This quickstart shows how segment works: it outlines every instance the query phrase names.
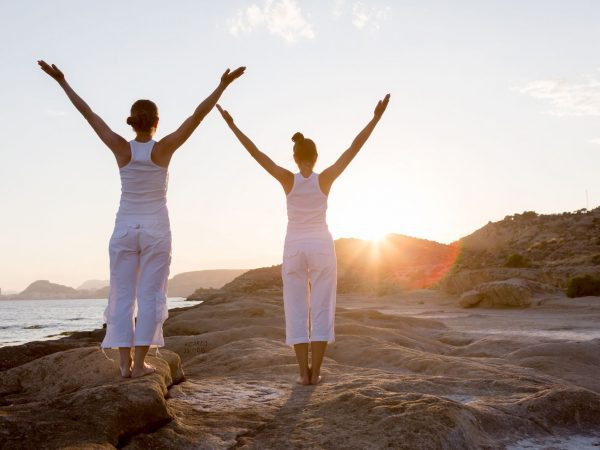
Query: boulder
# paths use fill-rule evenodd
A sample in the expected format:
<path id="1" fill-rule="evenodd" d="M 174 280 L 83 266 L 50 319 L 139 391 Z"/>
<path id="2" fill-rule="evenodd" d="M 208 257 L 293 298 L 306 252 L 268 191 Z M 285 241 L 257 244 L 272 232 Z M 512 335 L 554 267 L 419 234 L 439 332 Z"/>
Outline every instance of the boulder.
<path id="1" fill-rule="evenodd" d="M 481 284 L 496 281 L 502 281 L 517 278 L 527 280 L 536 281 L 548 284 L 553 283 L 547 272 L 538 269 L 524 268 L 504 268 L 490 267 L 490 268 L 471 270 L 463 270 L 449 275 L 440 282 L 439 286 L 442 290 L 451 294 L 460 294 L 467 291 L 475 289 Z"/>
<path id="2" fill-rule="evenodd" d="M 165 399 L 169 386 L 183 379 L 179 356 L 166 350 L 161 351 L 159 357 L 149 356 L 146 360 L 157 368 L 155 374 L 135 379 L 125 379 L 120 376 L 117 351 L 108 351 L 105 356 L 98 347 L 84 347 L 54 353 L 0 373 L 0 448 L 65 448 L 75 446 L 79 448 L 113 448 L 125 445 L 132 436 L 142 432 L 149 432 L 173 420 Z"/>
<path id="3" fill-rule="evenodd" d="M 480 292 L 476 290 L 471 290 L 463 293 L 460 297 L 459 302 L 460 306 L 467 308 L 475 306 L 482 300 L 482 296 Z"/>
<path id="4" fill-rule="evenodd" d="M 528 307 L 531 303 L 531 299 L 534 287 L 529 281 L 520 279 L 513 278 L 508 280 L 485 283 L 480 284 L 474 291 L 469 291 L 470 294 L 459 300 L 460 306 L 469 307 L 476 306 L 493 308 L 494 307 Z M 479 301 L 475 302 L 478 296 Z M 477 297 L 475 293 L 479 294 Z"/>

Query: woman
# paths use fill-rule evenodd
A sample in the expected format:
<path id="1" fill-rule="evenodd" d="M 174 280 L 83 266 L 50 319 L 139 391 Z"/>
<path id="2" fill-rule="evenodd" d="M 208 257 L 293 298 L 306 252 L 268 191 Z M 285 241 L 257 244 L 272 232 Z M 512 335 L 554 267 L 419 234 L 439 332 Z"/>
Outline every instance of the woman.
<path id="1" fill-rule="evenodd" d="M 213 107 L 229 84 L 244 73 L 245 67 L 241 67 L 232 72 L 228 69 L 222 76 L 219 84 L 212 94 L 205 99 L 177 130 L 158 141 L 153 140 L 159 121 L 158 110 L 155 104 L 148 100 L 138 100 L 133 105 L 127 123 L 133 127 L 135 139 L 129 142 L 111 130 L 108 126 L 75 92 L 66 81 L 63 73 L 54 65 L 49 65 L 43 61 L 37 61 L 43 71 L 56 80 L 73 104 L 88 122 L 99 137 L 115 156 L 120 172 L 122 192 L 114 230 L 109 245 L 110 267 L 110 294 L 104 317 L 107 325 L 106 336 L 101 344 L 102 348 L 119 348 L 121 376 L 126 377 L 139 377 L 153 373 L 155 369 L 144 361 L 150 346 L 164 346 L 162 326 L 168 315 L 166 291 L 171 255 L 171 237 L 166 199 L 169 163 L 174 153 L 190 136 Z M 137 297 L 137 320 L 134 321 L 134 308 Z M 136 350 L 132 358 L 132 347 Z"/>
<path id="2" fill-rule="evenodd" d="M 287 199 L 288 224 L 284 248 L 282 270 L 284 309 L 286 324 L 286 344 L 294 346 L 300 374 L 297 383 L 305 385 L 320 383 L 320 370 L 327 343 L 335 341 L 334 326 L 337 276 L 334 244 L 326 222 L 327 200 L 332 184 L 357 154 L 371 134 L 388 105 L 390 94 L 377 103 L 372 119 L 335 163 L 320 174 L 312 172 L 318 157 L 315 142 L 296 132 L 292 138 L 294 159 L 300 171 L 295 174 L 277 165 L 256 147 L 254 143 L 237 127 L 228 112 L 217 106 L 227 124 L 241 143 L 255 160 L 282 185 Z M 308 363 L 309 342 L 312 355 L 310 368 Z"/>

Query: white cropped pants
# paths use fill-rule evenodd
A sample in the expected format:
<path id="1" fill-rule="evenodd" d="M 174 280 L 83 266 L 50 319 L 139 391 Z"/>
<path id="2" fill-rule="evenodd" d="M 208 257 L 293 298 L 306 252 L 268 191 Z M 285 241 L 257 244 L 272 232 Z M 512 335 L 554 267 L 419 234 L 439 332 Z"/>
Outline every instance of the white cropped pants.
<path id="1" fill-rule="evenodd" d="M 316 341 L 326 341 L 331 343 L 335 340 L 334 325 L 336 301 L 337 273 L 335 250 L 333 240 L 308 240 L 310 241 L 285 242 L 282 270 L 284 307 L 286 326 L 286 344 L 291 345 Z"/>
<path id="2" fill-rule="evenodd" d="M 168 316 L 168 312 L 166 292 L 171 258 L 171 235 L 168 222 L 125 220 L 117 222 L 109 244 L 110 268 L 110 291 L 108 305 L 104 314 L 104 320 L 107 325 L 106 334 L 101 346 L 107 348 L 142 346 L 164 346 L 162 325 Z M 137 300 L 137 320 L 134 319 Z"/>

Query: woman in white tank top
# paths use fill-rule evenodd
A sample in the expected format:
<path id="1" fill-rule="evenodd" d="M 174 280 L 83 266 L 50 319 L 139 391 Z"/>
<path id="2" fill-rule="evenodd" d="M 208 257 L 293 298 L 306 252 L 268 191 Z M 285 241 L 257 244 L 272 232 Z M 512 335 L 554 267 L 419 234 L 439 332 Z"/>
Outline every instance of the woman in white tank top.
<path id="1" fill-rule="evenodd" d="M 320 174 L 312 172 L 318 156 L 314 142 L 297 132 L 292 138 L 294 145 L 294 159 L 300 171 L 295 174 L 277 165 L 256 146 L 235 124 L 228 112 L 217 106 L 228 126 L 254 159 L 270 174 L 280 182 L 286 195 L 287 203 L 288 224 L 284 248 L 282 270 L 284 308 L 286 327 L 286 344 L 294 346 L 300 374 L 297 383 L 305 385 L 319 383 L 321 365 L 327 344 L 335 339 L 334 328 L 337 276 L 334 243 L 326 222 L 327 200 L 332 184 L 345 169 L 362 147 L 374 129 L 388 105 L 390 94 L 377 103 L 372 119 L 335 163 Z M 309 366 L 309 342 L 312 355 Z"/>
<path id="2" fill-rule="evenodd" d="M 159 120 L 157 106 L 149 100 L 138 100 L 133 105 L 127 123 L 132 126 L 136 136 L 134 140 L 128 141 L 113 131 L 72 89 L 59 69 L 42 61 L 37 61 L 41 68 L 59 83 L 73 104 L 89 123 L 100 138 L 113 153 L 119 167 L 122 191 L 114 229 L 109 245 L 110 267 L 110 294 L 104 317 L 107 325 L 106 334 L 101 346 L 105 348 L 119 348 L 121 373 L 123 377 L 137 377 L 153 373 L 155 369 L 144 361 L 150 346 L 164 346 L 162 326 L 168 315 L 166 291 L 171 255 L 171 237 L 166 199 L 169 163 L 175 151 L 185 142 L 216 103 L 229 84 L 244 73 L 245 67 L 241 67 L 232 72 L 228 70 L 222 75 L 218 88 L 199 105 L 191 116 L 174 132 L 157 141 L 153 140 Z M 137 299 L 137 319 L 133 319 Z"/>

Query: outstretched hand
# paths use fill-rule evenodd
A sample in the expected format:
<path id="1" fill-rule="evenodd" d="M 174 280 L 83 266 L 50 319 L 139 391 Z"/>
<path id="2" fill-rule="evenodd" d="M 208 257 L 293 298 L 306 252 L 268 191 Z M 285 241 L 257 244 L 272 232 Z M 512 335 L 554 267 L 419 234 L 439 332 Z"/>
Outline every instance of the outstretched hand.
<path id="1" fill-rule="evenodd" d="M 64 75 L 62 71 L 55 65 L 54 64 L 50 65 L 45 62 L 46 61 L 40 60 L 39 59 L 38 64 L 44 72 L 45 72 L 57 81 L 60 81 L 65 79 Z"/>
<path id="2" fill-rule="evenodd" d="M 379 101 L 374 111 L 374 116 L 377 118 L 381 118 L 387 107 L 390 99 L 390 94 L 387 94 L 384 98 L 384 99 Z"/>
<path id="3" fill-rule="evenodd" d="M 216 106 L 217 108 L 228 125 L 233 125 L 234 121 L 230 114 L 225 110 L 218 104 Z"/>
<path id="4" fill-rule="evenodd" d="M 243 66 L 236 69 L 232 72 L 231 73 L 229 68 L 224 72 L 221 78 L 221 84 L 225 87 L 226 87 L 230 84 L 236 79 L 240 77 L 244 72 L 246 68 L 247 67 Z"/>

